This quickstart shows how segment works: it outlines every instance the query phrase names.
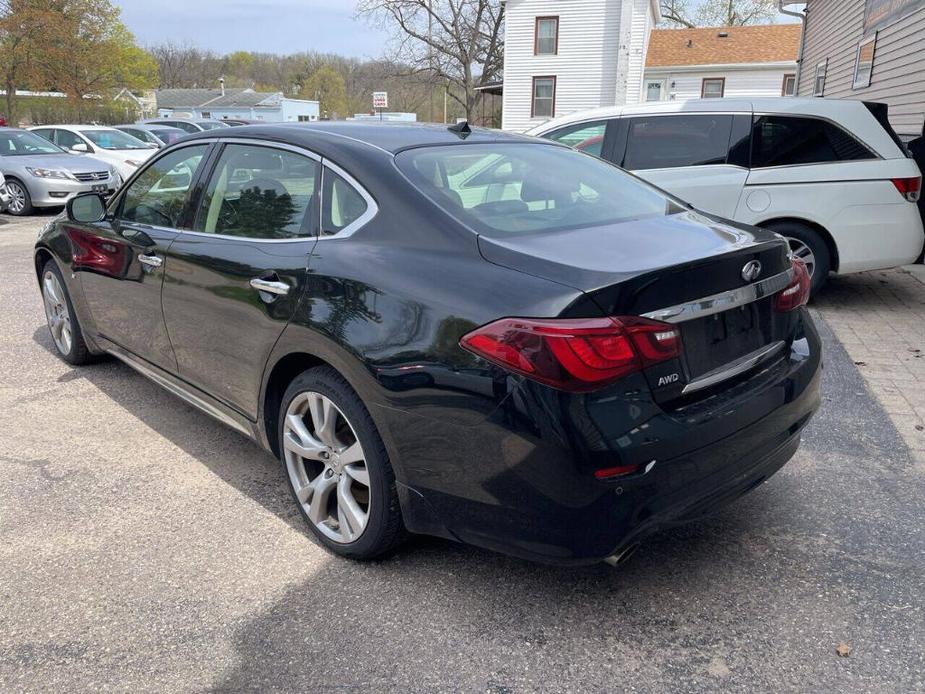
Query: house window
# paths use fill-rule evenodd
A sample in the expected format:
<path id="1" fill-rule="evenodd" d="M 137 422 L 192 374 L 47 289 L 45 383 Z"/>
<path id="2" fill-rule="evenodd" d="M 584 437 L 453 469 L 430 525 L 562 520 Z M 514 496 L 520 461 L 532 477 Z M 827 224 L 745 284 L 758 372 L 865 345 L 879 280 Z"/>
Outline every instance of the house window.
<path id="1" fill-rule="evenodd" d="M 702 84 L 702 98 L 721 98 L 724 96 L 725 78 L 704 78 Z"/>
<path id="2" fill-rule="evenodd" d="M 661 101 L 665 85 L 665 80 L 650 80 L 646 82 L 646 102 L 654 102 Z"/>
<path id="3" fill-rule="evenodd" d="M 556 55 L 558 47 L 558 33 L 559 17 L 539 17 L 536 19 L 535 32 L 535 40 L 534 51 L 535 55 Z"/>
<path id="4" fill-rule="evenodd" d="M 207 111 L 203 111 L 201 117 L 204 119 L 210 119 L 211 117 L 211 112 Z"/>
<path id="5" fill-rule="evenodd" d="M 827 71 L 828 58 L 826 60 L 816 65 L 815 71 L 813 96 L 820 97 L 824 96 Z"/>
<path id="6" fill-rule="evenodd" d="M 796 87 L 796 74 L 785 74 L 783 78 L 782 91 L 782 96 L 794 96 Z"/>
<path id="7" fill-rule="evenodd" d="M 853 83 L 853 89 L 862 89 L 870 86 L 873 68 L 876 45 L 877 35 L 876 32 L 873 36 L 863 41 L 859 44 L 857 49 L 856 60 Z"/>
<path id="8" fill-rule="evenodd" d="M 555 110 L 556 77 L 551 76 L 547 77 L 533 77 L 533 97 L 532 102 L 531 117 L 540 118 L 553 118 Z"/>

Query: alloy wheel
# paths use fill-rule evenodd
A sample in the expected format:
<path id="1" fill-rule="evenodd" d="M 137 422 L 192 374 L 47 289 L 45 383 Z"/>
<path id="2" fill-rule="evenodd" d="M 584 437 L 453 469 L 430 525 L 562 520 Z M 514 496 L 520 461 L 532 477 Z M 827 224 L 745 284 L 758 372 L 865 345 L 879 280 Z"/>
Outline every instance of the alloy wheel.
<path id="1" fill-rule="evenodd" d="M 8 207 L 11 212 L 15 214 L 21 213 L 25 206 L 26 194 L 24 189 L 17 183 L 9 180 L 6 185 L 11 197 L 11 200 Z"/>
<path id="2" fill-rule="evenodd" d="M 287 410 L 283 427 L 284 460 L 294 492 L 307 517 L 318 530 L 333 541 L 346 544 L 356 541 L 363 533 L 369 520 L 370 480 L 364 451 L 352 425 L 331 399 L 320 393 L 309 391 L 298 394 L 292 401 Z"/>
<path id="3" fill-rule="evenodd" d="M 57 348 L 62 355 L 68 355 L 71 351 L 73 340 L 73 331 L 67 303 L 64 291 L 56 275 L 51 270 L 46 270 L 43 277 L 42 289 L 44 304 L 48 325 Z"/>
<path id="4" fill-rule="evenodd" d="M 810 277 L 813 277 L 816 265 L 816 260 L 815 255 L 809 245 L 799 239 L 792 237 L 786 237 L 790 247 L 792 255 L 802 260 L 806 265 Z"/>

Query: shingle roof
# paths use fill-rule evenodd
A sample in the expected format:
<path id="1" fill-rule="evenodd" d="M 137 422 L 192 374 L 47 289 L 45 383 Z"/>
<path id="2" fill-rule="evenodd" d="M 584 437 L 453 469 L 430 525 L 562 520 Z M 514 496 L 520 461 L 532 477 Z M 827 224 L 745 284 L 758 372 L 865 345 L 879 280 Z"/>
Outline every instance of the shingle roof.
<path id="1" fill-rule="evenodd" d="M 646 64 L 648 68 L 676 66 L 782 62 L 796 61 L 799 51 L 801 28 L 799 24 L 765 25 L 687 29 L 658 29 L 651 32 Z M 720 33 L 726 33 L 727 37 L 721 37 Z"/>
<path id="2" fill-rule="evenodd" d="M 214 108 L 254 107 L 268 101 L 268 105 L 276 105 L 282 93 L 276 92 L 257 92 L 251 89 L 237 88 L 226 88 L 224 97 L 219 89 L 166 89 L 156 90 L 157 109 L 193 109 L 207 105 Z"/>

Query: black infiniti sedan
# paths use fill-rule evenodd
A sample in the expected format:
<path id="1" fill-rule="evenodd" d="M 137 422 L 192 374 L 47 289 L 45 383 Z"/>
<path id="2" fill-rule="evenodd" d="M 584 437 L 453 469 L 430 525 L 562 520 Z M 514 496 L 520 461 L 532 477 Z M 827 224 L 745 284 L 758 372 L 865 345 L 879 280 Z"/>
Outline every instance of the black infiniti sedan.
<path id="1" fill-rule="evenodd" d="M 536 560 L 570 563 L 621 559 L 653 531 L 709 513 L 755 488 L 790 460 L 819 401 L 820 342 L 805 306 L 810 288 L 806 269 L 775 234 L 705 215 L 610 164 L 551 142 L 461 126 L 328 123 L 250 126 L 201 133 L 160 151 L 108 202 L 93 194 L 77 197 L 37 240 L 35 266 L 53 341 L 64 360 L 79 365 L 104 352 L 114 355 L 181 398 L 258 442 L 282 460 L 298 506 L 319 541 L 338 554 L 361 559 L 381 556 L 410 532 L 432 534 Z"/>

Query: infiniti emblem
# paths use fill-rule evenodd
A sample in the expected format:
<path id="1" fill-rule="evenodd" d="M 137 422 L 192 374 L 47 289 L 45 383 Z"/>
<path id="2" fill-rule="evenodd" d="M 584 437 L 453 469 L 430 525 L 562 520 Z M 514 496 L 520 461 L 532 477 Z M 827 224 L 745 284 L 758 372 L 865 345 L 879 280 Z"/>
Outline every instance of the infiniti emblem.
<path id="1" fill-rule="evenodd" d="M 747 282 L 752 282 L 760 276 L 762 269 L 762 264 L 756 260 L 751 260 L 743 268 L 741 274 L 742 278 Z"/>

